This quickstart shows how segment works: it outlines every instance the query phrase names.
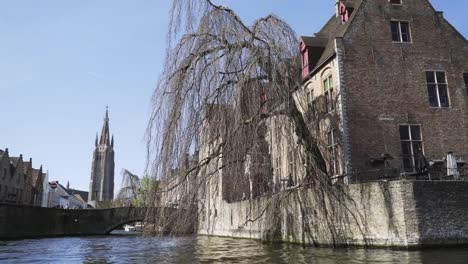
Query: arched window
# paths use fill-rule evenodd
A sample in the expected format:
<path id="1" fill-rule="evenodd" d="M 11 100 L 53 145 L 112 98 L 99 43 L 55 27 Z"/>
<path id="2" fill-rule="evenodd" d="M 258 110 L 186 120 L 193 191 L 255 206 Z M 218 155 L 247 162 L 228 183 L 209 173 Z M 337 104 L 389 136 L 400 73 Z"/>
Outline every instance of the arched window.
<path id="1" fill-rule="evenodd" d="M 331 74 L 327 74 L 325 78 L 323 78 L 323 85 L 325 101 L 325 108 L 327 112 L 332 112 L 335 110 L 334 93 L 333 83 L 333 79 Z"/>

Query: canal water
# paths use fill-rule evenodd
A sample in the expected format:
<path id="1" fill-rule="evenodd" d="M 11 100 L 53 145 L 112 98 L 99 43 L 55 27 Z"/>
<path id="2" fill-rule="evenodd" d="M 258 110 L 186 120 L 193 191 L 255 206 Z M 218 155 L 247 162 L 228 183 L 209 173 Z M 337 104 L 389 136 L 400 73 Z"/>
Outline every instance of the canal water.
<path id="1" fill-rule="evenodd" d="M 164 238 L 146 238 L 136 234 L 129 234 L 122 231 L 107 236 L 31 239 L 11 241 L 0 241 L 0 263 L 250 263 L 321 263 L 325 264 L 340 263 L 462 263 L 468 263 L 468 249 L 464 248 L 452 249 L 437 249 L 418 251 L 406 251 L 375 249 L 339 249 L 304 247 L 296 245 L 281 244 L 271 245 L 250 240 L 210 237 Z"/>

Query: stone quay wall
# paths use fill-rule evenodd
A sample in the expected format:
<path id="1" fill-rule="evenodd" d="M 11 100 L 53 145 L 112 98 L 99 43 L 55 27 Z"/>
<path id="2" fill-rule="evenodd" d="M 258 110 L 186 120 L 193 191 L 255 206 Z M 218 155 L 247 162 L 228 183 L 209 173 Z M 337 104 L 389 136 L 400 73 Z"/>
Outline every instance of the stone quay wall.
<path id="1" fill-rule="evenodd" d="M 232 203 L 228 203 L 218 198 L 206 204 L 204 212 L 200 215 L 198 234 L 221 236 L 299 243 L 320 246 L 357 246 L 411 248 L 468 244 L 468 182 L 442 181 L 402 181 L 378 182 L 345 186 L 328 186 L 324 188 L 312 187 L 290 193 L 286 192 L 256 199 Z"/>
<path id="2" fill-rule="evenodd" d="M 6 204 L 0 204 L 0 239 L 11 239 L 62 236 L 95 235 L 103 235 L 108 233 L 122 224 L 138 221 L 143 221 L 145 214 L 145 208 L 121 208 L 105 209 L 71 210 Z"/>

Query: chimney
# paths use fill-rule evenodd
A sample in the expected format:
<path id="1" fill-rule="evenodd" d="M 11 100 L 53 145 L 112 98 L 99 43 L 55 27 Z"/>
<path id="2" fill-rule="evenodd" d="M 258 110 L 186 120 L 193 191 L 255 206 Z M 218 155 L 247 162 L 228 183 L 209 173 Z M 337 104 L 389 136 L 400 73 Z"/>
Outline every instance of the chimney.
<path id="1" fill-rule="evenodd" d="M 340 17 L 341 16 L 340 7 L 340 0 L 335 0 L 335 5 L 336 17 Z"/>

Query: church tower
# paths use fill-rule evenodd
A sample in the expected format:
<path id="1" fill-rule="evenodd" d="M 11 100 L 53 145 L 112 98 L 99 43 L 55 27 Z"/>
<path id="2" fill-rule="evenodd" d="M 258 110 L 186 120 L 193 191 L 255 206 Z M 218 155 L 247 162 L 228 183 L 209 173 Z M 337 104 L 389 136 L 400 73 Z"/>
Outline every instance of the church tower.
<path id="1" fill-rule="evenodd" d="M 113 151 L 114 143 L 114 137 L 110 138 L 109 129 L 109 121 L 108 110 L 106 106 L 106 111 L 101 134 L 98 142 L 98 136 L 96 133 L 95 145 L 95 149 L 93 153 L 93 158 L 91 172 L 90 186 L 89 190 L 88 203 L 94 207 L 96 207 L 97 202 L 113 200 L 114 188 L 114 149 Z"/>

